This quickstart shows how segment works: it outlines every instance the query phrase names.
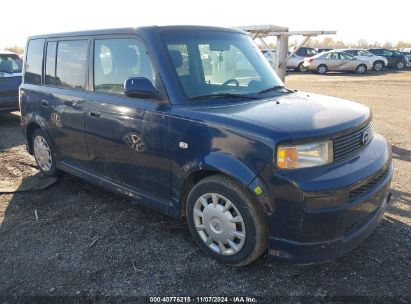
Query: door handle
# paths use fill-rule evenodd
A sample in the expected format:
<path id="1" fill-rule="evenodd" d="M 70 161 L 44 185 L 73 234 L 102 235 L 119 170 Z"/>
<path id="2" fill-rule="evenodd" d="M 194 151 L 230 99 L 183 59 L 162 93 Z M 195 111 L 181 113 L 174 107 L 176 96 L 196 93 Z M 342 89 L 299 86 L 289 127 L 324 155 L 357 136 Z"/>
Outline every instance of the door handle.
<path id="1" fill-rule="evenodd" d="M 101 116 L 101 112 L 99 112 L 95 110 L 88 110 L 87 114 L 89 117 L 98 118 Z"/>
<path id="2" fill-rule="evenodd" d="M 41 100 L 40 102 L 43 107 L 49 107 L 49 101 L 45 100 Z"/>

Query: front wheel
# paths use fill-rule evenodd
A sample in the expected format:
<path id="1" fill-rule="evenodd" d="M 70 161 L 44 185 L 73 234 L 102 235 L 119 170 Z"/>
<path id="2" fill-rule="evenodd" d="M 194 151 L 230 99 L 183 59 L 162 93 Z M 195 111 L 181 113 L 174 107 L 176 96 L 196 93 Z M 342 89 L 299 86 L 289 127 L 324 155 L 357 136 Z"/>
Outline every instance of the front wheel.
<path id="1" fill-rule="evenodd" d="M 367 70 L 367 66 L 363 64 L 359 64 L 361 65 L 357 66 L 356 71 L 357 74 L 364 74 Z"/>
<path id="2" fill-rule="evenodd" d="M 298 64 L 298 71 L 301 72 L 305 72 L 308 70 L 304 67 L 303 62 L 302 62 Z"/>
<path id="3" fill-rule="evenodd" d="M 222 175 L 217 174 L 204 179 L 194 186 L 188 197 L 186 210 L 188 224 L 190 231 L 200 248 L 206 253 L 222 263 L 228 265 L 236 267 L 248 265 L 260 257 L 267 247 L 267 242 L 268 234 L 264 218 L 262 212 L 253 200 L 251 195 L 237 183 Z"/>
<path id="4" fill-rule="evenodd" d="M 396 64 L 396 68 L 399 70 L 403 69 L 404 67 L 404 62 L 400 61 Z"/>
<path id="5" fill-rule="evenodd" d="M 56 165 L 56 159 L 54 151 L 50 140 L 46 133 L 43 130 L 39 129 L 33 133 L 32 137 L 32 141 L 34 156 L 37 165 L 42 173 L 47 176 L 52 177 L 57 175 L 58 171 Z"/>

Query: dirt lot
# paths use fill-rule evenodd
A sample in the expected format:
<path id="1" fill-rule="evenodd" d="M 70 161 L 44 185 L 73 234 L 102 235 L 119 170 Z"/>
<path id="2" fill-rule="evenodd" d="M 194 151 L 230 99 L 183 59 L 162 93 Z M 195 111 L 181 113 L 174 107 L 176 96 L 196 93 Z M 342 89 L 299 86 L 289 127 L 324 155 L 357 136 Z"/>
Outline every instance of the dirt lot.
<path id="1" fill-rule="evenodd" d="M 203 254 L 194 243 L 185 224 L 138 205 L 130 203 L 129 199 L 109 193 L 68 175 L 64 175 L 49 189 L 26 193 L 0 194 L 0 297 L 13 295 L 26 296 L 64 295 L 90 296 L 135 296 L 146 295 L 161 296 L 194 295 L 293 296 L 315 296 L 319 297 L 344 296 L 401 297 L 396 299 L 404 303 L 410 300 L 411 261 L 411 71 L 358 75 L 349 74 L 332 74 L 324 76 L 305 74 L 292 74 L 287 77 L 287 87 L 352 99 L 370 106 L 373 110 L 376 129 L 390 140 L 393 146 L 395 170 L 392 186 L 395 199 L 375 233 L 359 247 L 342 258 L 321 265 L 305 266 L 258 264 L 251 268 L 235 269 L 222 266 Z M 0 115 L 0 180 L 20 184 L 21 178 L 36 174 L 33 158 L 25 152 L 17 114 Z"/>

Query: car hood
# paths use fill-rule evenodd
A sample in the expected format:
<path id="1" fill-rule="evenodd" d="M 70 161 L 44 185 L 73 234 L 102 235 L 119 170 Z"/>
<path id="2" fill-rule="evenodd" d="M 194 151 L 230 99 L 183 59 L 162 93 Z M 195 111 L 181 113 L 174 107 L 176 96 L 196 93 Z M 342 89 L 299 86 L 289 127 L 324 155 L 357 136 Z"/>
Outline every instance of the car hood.
<path id="1" fill-rule="evenodd" d="M 262 127 L 271 131 L 274 140 L 278 132 L 287 133 L 294 140 L 319 137 L 327 135 L 332 135 L 358 127 L 371 119 L 371 113 L 369 108 L 363 105 L 343 99 L 310 93 L 298 92 L 281 96 L 259 100 L 244 102 L 230 103 L 230 105 L 216 106 L 198 109 L 204 114 L 209 113 L 209 120 L 211 116 L 219 116 L 220 122 L 227 121 L 220 118 L 231 119 L 247 123 L 247 128 L 254 126 Z"/>

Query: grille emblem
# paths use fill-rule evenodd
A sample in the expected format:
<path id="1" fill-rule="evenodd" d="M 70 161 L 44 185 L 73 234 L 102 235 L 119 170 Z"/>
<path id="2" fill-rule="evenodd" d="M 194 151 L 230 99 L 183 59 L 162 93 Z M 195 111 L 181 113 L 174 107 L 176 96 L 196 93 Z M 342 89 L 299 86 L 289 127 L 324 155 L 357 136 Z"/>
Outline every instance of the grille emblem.
<path id="1" fill-rule="evenodd" d="M 368 144 L 371 139 L 370 135 L 366 130 L 362 135 L 362 140 L 361 138 L 362 145 L 364 145 Z"/>

